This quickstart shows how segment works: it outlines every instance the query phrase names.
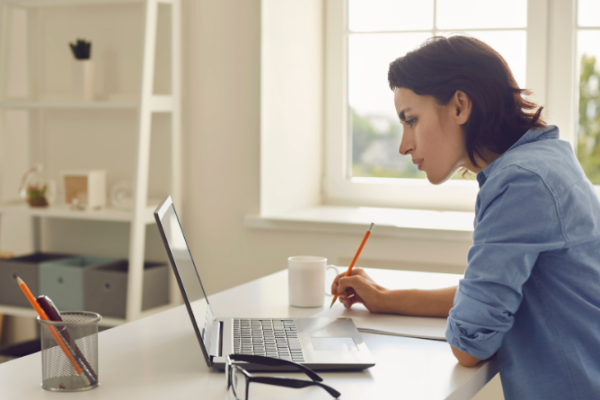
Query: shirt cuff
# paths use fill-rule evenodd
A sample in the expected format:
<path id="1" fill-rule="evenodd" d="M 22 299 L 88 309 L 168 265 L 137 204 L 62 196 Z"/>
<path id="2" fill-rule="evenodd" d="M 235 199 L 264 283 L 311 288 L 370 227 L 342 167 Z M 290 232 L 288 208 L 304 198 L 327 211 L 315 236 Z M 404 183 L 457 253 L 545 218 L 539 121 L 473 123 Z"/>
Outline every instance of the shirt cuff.
<path id="1" fill-rule="evenodd" d="M 459 285 L 454 301 L 454 306 L 450 311 L 446 333 L 447 342 L 456 348 L 481 360 L 486 359 L 493 355 L 501 346 L 505 333 L 513 327 L 514 317 L 502 304 L 488 304 L 466 294 Z"/>
<path id="2" fill-rule="evenodd" d="M 446 338 L 449 344 L 461 351 L 471 355 L 480 360 L 484 360 L 492 356 L 500 348 L 504 334 L 500 332 L 488 330 L 472 324 L 448 318 L 448 323 L 446 333 Z"/>

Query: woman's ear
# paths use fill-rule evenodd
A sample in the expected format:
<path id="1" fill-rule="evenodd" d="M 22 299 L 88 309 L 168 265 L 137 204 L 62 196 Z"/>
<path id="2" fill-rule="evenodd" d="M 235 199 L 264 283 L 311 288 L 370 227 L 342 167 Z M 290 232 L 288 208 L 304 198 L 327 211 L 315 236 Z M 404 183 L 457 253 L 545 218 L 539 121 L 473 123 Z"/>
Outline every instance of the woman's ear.
<path id="1" fill-rule="evenodd" d="M 470 116 L 472 109 L 472 104 L 471 100 L 467 94 L 459 90 L 455 92 L 452 101 L 452 106 L 456 111 L 455 117 L 456 121 L 459 125 L 464 125 L 468 120 Z"/>

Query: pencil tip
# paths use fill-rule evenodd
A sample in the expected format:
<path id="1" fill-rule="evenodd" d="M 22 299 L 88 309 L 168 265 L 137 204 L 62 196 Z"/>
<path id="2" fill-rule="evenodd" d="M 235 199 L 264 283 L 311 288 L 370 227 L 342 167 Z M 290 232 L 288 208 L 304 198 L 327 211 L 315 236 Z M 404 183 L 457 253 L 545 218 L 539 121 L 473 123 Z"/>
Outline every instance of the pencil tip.
<path id="1" fill-rule="evenodd" d="M 18 284 L 20 285 L 24 283 L 24 281 L 18 276 L 16 276 Z"/>
<path id="2" fill-rule="evenodd" d="M 372 230 L 374 226 L 374 223 L 371 223 L 369 230 L 369 231 L 373 231 Z"/>

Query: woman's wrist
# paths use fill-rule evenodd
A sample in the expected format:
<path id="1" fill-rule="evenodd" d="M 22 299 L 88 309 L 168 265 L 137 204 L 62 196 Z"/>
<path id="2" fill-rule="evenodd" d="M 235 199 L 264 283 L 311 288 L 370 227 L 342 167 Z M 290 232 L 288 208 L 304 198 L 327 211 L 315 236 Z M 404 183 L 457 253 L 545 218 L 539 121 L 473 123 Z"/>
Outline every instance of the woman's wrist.
<path id="1" fill-rule="evenodd" d="M 383 313 L 419 316 L 447 317 L 450 309 L 452 308 L 454 295 L 456 291 L 456 287 L 433 290 L 419 290 L 415 289 L 401 290 L 385 290 L 381 292 L 381 308 L 376 312 Z"/>
<path id="2" fill-rule="evenodd" d="M 382 309 L 381 313 L 398 314 L 405 314 L 406 311 L 405 308 L 407 298 L 406 294 L 407 290 L 385 290 L 382 294 Z"/>
<path id="3" fill-rule="evenodd" d="M 402 303 L 402 295 L 401 290 L 390 290 L 383 288 L 380 291 L 380 299 L 381 297 L 380 305 L 377 312 L 379 313 L 400 314 L 400 307 Z"/>

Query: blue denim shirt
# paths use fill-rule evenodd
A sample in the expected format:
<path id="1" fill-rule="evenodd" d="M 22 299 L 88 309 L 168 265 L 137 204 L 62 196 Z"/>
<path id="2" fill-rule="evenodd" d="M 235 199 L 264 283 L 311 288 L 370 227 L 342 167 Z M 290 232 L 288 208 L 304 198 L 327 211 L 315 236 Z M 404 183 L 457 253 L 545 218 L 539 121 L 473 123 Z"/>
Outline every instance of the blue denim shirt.
<path id="1" fill-rule="evenodd" d="M 503 387 L 506 399 L 574 400 L 600 399 L 600 203 L 593 187 L 582 170 L 568 142 L 558 140 L 558 128 L 531 129 L 506 152 L 477 175 L 480 189 L 477 199 L 473 245 L 468 252 L 468 266 L 458 288 L 449 317 L 446 338 L 451 345 L 479 359 L 486 359 L 496 353 Z"/>

